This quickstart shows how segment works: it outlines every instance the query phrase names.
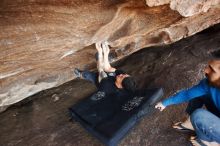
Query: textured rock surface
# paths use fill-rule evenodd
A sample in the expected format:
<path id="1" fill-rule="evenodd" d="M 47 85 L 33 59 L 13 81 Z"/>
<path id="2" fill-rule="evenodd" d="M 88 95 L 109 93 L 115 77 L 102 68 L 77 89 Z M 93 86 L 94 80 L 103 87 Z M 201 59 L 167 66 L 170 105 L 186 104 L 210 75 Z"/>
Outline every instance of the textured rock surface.
<path id="1" fill-rule="evenodd" d="M 142 48 L 157 45 L 161 45 L 171 43 L 196 33 L 212 25 L 220 22 L 220 6 L 213 7 L 207 12 L 192 17 L 184 18 L 175 11 L 171 10 L 168 5 L 165 5 L 151 8 L 147 6 L 145 1 L 127 0 L 117 0 L 113 1 L 103 0 L 84 0 L 80 1 L 76 0 L 71 1 L 65 0 L 27 0 L 23 1 L 17 0 L 1 0 L 0 3 L 0 81 L 0 105 L 2 109 L 42 90 L 57 86 L 74 78 L 72 71 L 75 67 L 92 69 L 90 68 L 95 68 L 95 64 L 94 53 L 95 55 L 94 43 L 99 41 L 108 40 L 116 57 L 115 59 L 120 59 Z"/>
<path id="2" fill-rule="evenodd" d="M 203 12 L 207 12 L 211 7 L 215 7 L 216 5 L 220 4 L 220 0 L 146 0 L 146 4 L 151 7 L 153 6 L 157 6 L 166 4 L 170 4 L 170 8 L 179 12 L 181 16 L 187 17 L 195 15 Z"/>
<path id="3" fill-rule="evenodd" d="M 167 4 L 169 4 L 171 0 L 146 0 L 146 4 L 151 7 L 156 6 Z"/>
<path id="4" fill-rule="evenodd" d="M 207 12 L 211 7 L 215 7 L 216 5 L 220 4 L 220 0 L 171 0 L 170 7 L 171 9 L 176 10 L 183 16 L 186 17 L 195 15 L 203 12 Z"/>
<path id="5" fill-rule="evenodd" d="M 88 82 L 77 79 L 55 88 L 41 92 L 20 102 L 10 107 L 4 112 L 0 114 L 0 145 L 3 146 L 103 146 L 97 139 L 93 137 L 76 122 L 70 122 L 67 109 L 73 104 L 91 94 L 95 91 L 95 86 Z M 116 63 L 116 66 L 126 71 L 134 76 L 138 81 L 140 87 L 154 87 L 163 86 L 165 93 L 164 98 L 171 95 L 178 90 L 189 87 L 197 82 L 204 77 L 203 70 L 208 60 L 213 57 L 213 53 L 220 58 L 220 28 L 214 29 L 196 35 L 173 44 L 162 47 L 152 47 L 139 51 L 124 59 Z M 178 132 L 172 129 L 171 125 L 176 122 L 183 120 L 185 116 L 184 111 L 185 105 L 174 105 L 167 108 L 162 112 L 157 111 L 150 116 L 146 117 L 137 124 L 121 142 L 118 146 L 189 146 L 189 139 L 190 135 Z"/>

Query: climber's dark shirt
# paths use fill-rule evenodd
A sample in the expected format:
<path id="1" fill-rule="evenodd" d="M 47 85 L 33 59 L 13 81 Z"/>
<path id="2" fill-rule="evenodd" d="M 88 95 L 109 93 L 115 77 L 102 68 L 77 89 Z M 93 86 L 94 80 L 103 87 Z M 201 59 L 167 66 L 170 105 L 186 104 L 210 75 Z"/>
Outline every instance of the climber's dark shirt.
<path id="1" fill-rule="evenodd" d="M 118 87 L 115 84 L 116 76 L 121 74 L 125 74 L 125 72 L 121 70 L 117 70 L 113 73 L 108 73 L 108 77 L 107 77 L 103 79 L 102 80 L 99 85 L 99 91 L 102 91 L 109 95 L 110 94 L 122 95 L 126 94 L 126 91 L 123 89 L 116 88 Z"/>

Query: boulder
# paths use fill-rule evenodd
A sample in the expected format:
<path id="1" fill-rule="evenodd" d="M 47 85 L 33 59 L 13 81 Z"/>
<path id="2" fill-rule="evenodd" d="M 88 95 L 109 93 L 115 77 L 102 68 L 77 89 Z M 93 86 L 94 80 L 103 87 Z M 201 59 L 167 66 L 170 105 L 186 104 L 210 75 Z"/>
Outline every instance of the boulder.
<path id="1" fill-rule="evenodd" d="M 150 7 L 162 5 L 167 4 L 169 4 L 171 0 L 146 0 L 146 4 Z"/>
<path id="2" fill-rule="evenodd" d="M 164 5 L 165 4 L 169 4 L 171 9 L 174 10 L 178 11 L 182 16 L 187 17 L 195 15 L 203 12 L 207 12 L 211 7 L 215 7 L 216 5 L 220 4 L 220 0 L 146 0 L 146 4 L 151 7 L 154 6 Z"/>
<path id="3" fill-rule="evenodd" d="M 184 38 L 192 35 L 220 22 L 220 9 L 219 5 L 212 7 L 205 13 L 201 13 L 187 18 L 183 17 L 177 12 L 170 9 L 169 5 L 165 5 L 154 7 L 148 7 L 145 1 L 127 0 L 115 0 L 111 1 L 105 0 L 80 0 L 82 1 L 74 0 L 70 1 L 64 0 L 27 0 L 23 1 L 17 0 L 1 0 L 0 3 L 0 81 L 0 107 L 2 109 L 40 91 L 60 85 L 75 78 L 72 70 L 76 67 L 83 69 L 95 69 L 96 66 L 94 57 L 95 51 L 94 43 L 101 41 L 108 41 L 111 47 L 111 52 L 115 54 L 115 60 L 118 60 L 145 47 L 170 44 Z"/>
<path id="4" fill-rule="evenodd" d="M 170 8 L 179 12 L 182 16 L 187 17 L 199 14 L 199 13 L 203 13 L 208 11 L 211 7 L 215 7 L 216 5 L 220 4 L 220 0 L 171 0 L 170 7 Z"/>

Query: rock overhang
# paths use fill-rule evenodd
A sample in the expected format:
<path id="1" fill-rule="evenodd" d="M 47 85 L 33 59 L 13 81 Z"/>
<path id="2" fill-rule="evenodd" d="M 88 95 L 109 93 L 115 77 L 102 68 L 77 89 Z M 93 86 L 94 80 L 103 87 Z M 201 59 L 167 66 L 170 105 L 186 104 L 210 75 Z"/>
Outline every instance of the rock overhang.
<path id="1" fill-rule="evenodd" d="M 198 4 L 192 4 L 188 1 L 177 0 L 151 1 L 153 7 L 148 7 L 149 0 L 143 1 L 128 0 L 114 1 L 101 0 L 91 1 L 66 1 L 50 0 L 44 1 L 40 0 L 14 1 L 4 0 L 0 2 L 0 52 L 0 84 L 1 88 L 0 93 L 0 107 L 6 107 L 40 91 L 60 85 L 75 78 L 73 74 L 73 68 L 77 67 L 81 68 L 94 69 L 95 65 L 94 55 L 96 51 L 93 44 L 100 41 L 108 41 L 111 47 L 111 51 L 115 54 L 115 61 L 143 48 L 151 46 L 169 44 L 192 35 L 220 22 L 220 6 L 218 0 L 209 1 L 211 3 L 199 3 L 200 7 L 196 7 Z M 191 7 L 188 13 L 186 7 L 187 2 Z M 180 10 L 185 10 L 187 15 L 183 14 Z"/>

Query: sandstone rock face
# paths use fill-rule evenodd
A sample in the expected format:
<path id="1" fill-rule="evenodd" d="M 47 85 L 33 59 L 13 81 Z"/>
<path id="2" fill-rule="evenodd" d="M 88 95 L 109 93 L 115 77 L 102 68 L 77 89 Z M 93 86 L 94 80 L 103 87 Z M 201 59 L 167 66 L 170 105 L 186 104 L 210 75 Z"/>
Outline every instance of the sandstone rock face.
<path id="1" fill-rule="evenodd" d="M 112 48 L 110 49 L 115 55 L 115 60 L 119 59 L 132 53 L 142 48 L 157 45 L 162 45 L 171 43 L 192 35 L 202 30 L 220 22 L 220 9 L 219 5 L 210 8 L 208 12 L 185 18 L 181 16 L 178 12 L 171 10 L 169 6 L 165 5 L 156 7 L 148 7 L 145 1 L 127 0 L 117 0 L 113 1 L 103 0 L 80 0 L 82 1 L 74 0 L 70 1 L 64 0 L 27 0 L 23 1 L 17 0 L 2 0 L 0 3 L 0 80 L 0 105 L 1 109 L 19 101 L 42 90 L 57 86 L 75 78 L 73 74 L 73 68 L 77 67 L 80 68 L 95 69 L 95 62 L 94 55 L 96 51 L 94 47 L 95 42 L 107 40 Z"/>
<path id="2" fill-rule="evenodd" d="M 170 8 L 179 12 L 181 16 L 187 17 L 195 15 L 203 12 L 207 12 L 211 7 L 215 7 L 216 5 L 220 4 L 220 0 L 146 0 L 146 4 L 151 7 L 153 6 L 157 6 L 166 4 L 170 4 Z"/>
<path id="3" fill-rule="evenodd" d="M 207 12 L 210 8 L 215 6 L 220 3 L 220 0 L 171 0 L 170 7 L 171 9 L 176 10 L 183 16 L 186 17 L 192 16 L 203 12 Z"/>
<path id="4" fill-rule="evenodd" d="M 167 4 L 169 4 L 171 0 L 146 0 L 146 4 L 151 7 L 153 6 L 157 6 Z"/>

